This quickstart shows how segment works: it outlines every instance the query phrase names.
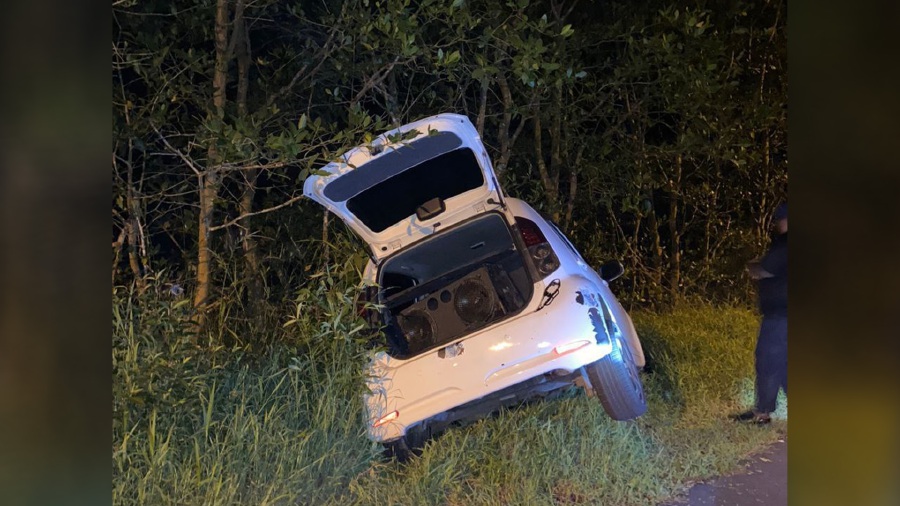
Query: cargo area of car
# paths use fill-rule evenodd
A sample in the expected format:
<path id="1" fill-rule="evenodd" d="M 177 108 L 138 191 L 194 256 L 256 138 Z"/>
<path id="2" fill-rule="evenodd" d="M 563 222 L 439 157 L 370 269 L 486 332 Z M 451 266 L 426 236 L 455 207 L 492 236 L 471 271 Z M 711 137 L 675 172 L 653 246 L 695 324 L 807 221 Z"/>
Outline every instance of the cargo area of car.
<path id="1" fill-rule="evenodd" d="M 437 234 L 385 260 L 379 269 L 378 282 L 381 287 L 379 301 L 384 307 L 382 315 L 389 353 L 396 358 L 409 358 L 447 344 L 458 338 L 515 315 L 527 305 L 533 294 L 533 284 L 522 255 L 516 245 L 512 230 L 500 213 L 486 213 L 469 221 Z"/>

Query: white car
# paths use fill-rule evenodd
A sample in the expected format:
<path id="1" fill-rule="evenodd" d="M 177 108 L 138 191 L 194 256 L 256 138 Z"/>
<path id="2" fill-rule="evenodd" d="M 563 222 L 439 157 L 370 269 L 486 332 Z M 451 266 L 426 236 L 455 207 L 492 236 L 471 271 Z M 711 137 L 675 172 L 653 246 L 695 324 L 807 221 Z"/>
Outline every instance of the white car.
<path id="1" fill-rule="evenodd" d="M 598 398 L 607 413 L 616 420 L 634 419 L 645 412 L 646 404 L 638 369 L 644 365 L 643 351 L 631 319 L 607 285 L 624 272 L 619 261 L 607 262 L 595 273 L 558 228 L 521 200 L 504 197 L 477 131 L 465 116 L 441 113 L 384 133 L 371 143 L 354 149 L 306 180 L 303 193 L 336 214 L 371 247 L 370 261 L 365 271 L 369 300 L 381 308 L 371 323 L 384 331 L 386 350 L 375 353 L 369 366 L 369 394 L 365 395 L 369 437 L 386 445 L 388 452 L 404 460 L 433 434 L 453 423 L 476 419 L 504 406 L 576 384 Z"/>

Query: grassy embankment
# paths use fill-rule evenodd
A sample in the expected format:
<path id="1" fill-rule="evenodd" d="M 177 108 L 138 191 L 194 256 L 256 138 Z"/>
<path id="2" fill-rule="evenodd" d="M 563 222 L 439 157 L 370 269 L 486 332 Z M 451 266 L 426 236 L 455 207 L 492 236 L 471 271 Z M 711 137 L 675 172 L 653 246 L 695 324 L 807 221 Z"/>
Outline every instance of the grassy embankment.
<path id="1" fill-rule="evenodd" d="M 186 303 L 144 296 L 139 305 L 121 291 L 113 300 L 113 498 L 115 504 L 327 504 L 401 505 L 438 504 L 468 505 L 527 504 L 655 504 L 681 491 L 690 481 L 729 471 L 746 454 L 774 440 L 785 427 L 785 405 L 771 428 L 736 426 L 725 415 L 747 405 L 752 397 L 752 348 L 758 320 L 750 309 L 686 306 L 664 314 L 636 313 L 634 319 L 656 368 L 643 378 L 650 403 L 648 414 L 633 422 L 613 422 L 597 403 L 576 389 L 555 400 L 531 404 L 447 433 L 428 444 L 421 458 L 405 466 L 379 461 L 379 448 L 364 437 L 360 397 L 362 352 L 358 323 L 350 310 L 354 288 L 325 273 L 320 286 L 300 293 L 294 318 L 273 324 L 266 351 L 259 351 L 259 337 L 223 333 L 197 345 L 184 329 Z"/>

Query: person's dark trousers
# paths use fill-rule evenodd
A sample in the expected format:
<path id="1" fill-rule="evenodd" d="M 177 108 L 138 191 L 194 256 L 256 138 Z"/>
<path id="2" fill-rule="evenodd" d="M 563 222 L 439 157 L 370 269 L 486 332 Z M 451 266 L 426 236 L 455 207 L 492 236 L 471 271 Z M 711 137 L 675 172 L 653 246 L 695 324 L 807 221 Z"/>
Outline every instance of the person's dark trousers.
<path id="1" fill-rule="evenodd" d="M 782 387 L 787 396 L 787 316 L 778 316 L 766 315 L 762 320 L 755 353 L 756 363 L 756 390 L 757 400 L 756 411 L 762 413 L 770 413 L 775 411 L 778 391 Z"/>

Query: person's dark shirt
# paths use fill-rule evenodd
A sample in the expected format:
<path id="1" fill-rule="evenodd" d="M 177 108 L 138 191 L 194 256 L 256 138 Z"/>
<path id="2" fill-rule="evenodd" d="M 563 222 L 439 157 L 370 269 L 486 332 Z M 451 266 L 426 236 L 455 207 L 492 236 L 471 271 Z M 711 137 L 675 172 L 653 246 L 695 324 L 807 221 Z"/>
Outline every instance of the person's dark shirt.
<path id="1" fill-rule="evenodd" d="M 758 283 L 760 312 L 766 316 L 787 316 L 788 296 L 788 277 L 787 268 L 788 264 L 787 257 L 788 250 L 787 241 L 787 233 L 775 236 L 768 251 L 760 261 L 760 266 L 766 271 L 772 275 L 772 277 L 760 279 Z"/>

